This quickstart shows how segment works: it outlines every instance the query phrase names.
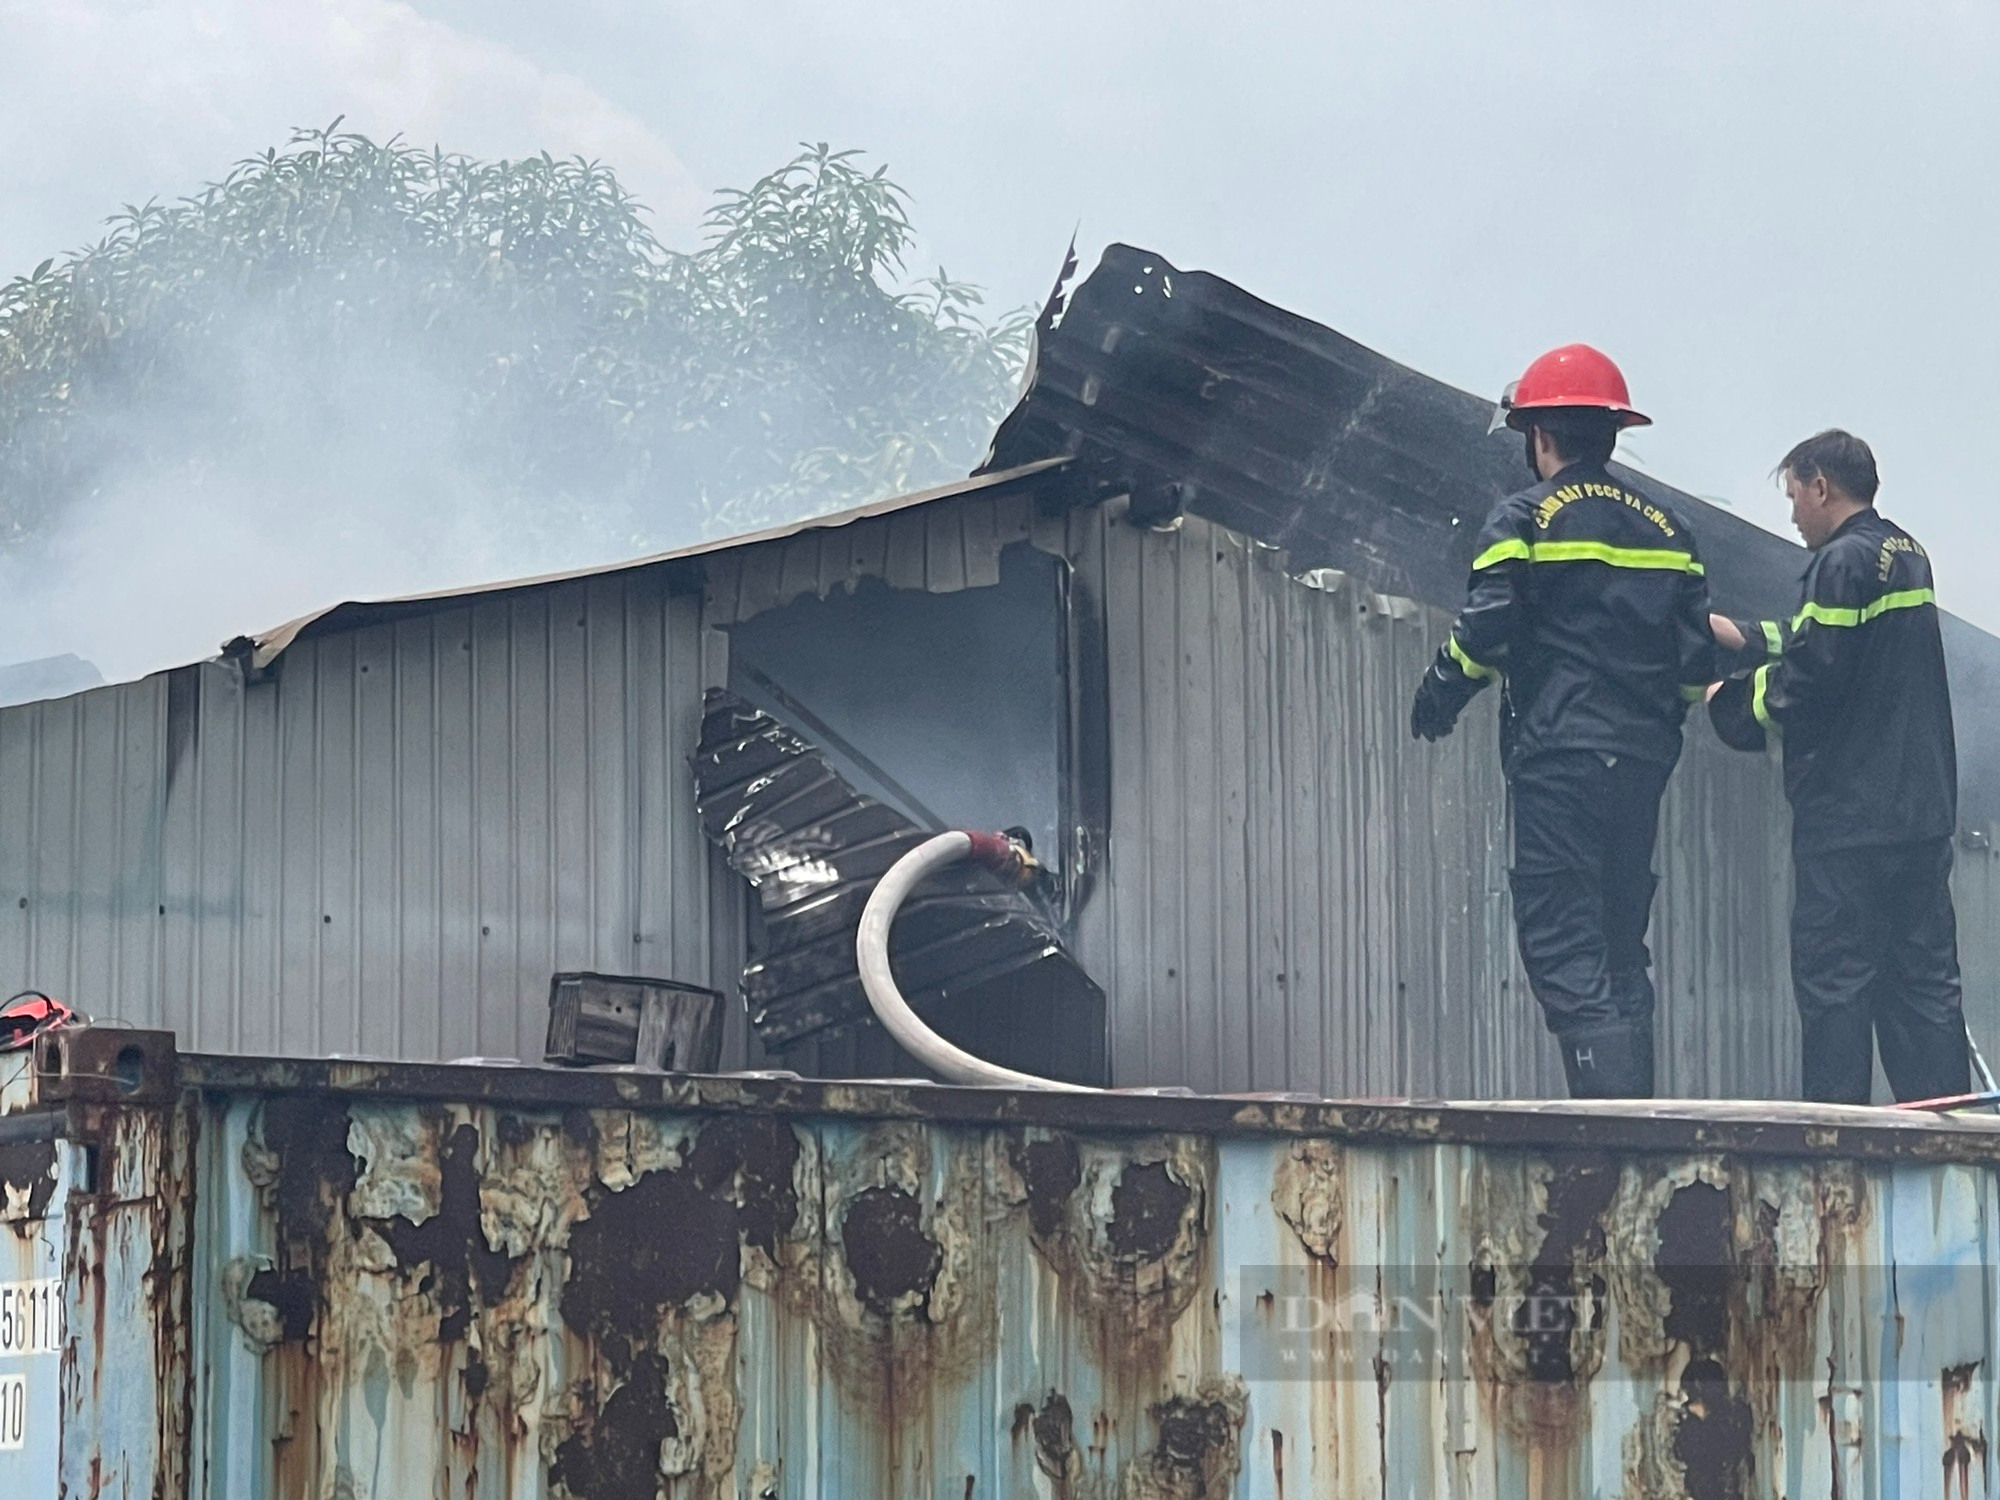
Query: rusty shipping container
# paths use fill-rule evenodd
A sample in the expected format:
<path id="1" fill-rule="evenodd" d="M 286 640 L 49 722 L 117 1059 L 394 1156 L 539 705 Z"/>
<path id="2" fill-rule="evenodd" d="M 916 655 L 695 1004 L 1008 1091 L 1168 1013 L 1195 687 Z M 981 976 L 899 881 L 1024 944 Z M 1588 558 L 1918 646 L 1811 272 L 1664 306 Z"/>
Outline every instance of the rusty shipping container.
<path id="1" fill-rule="evenodd" d="M 1099 1500 L 1238 1497 L 1966 1497 L 1990 1493 L 1999 1121 L 1787 1105 L 1471 1106 L 1148 1093 L 1064 1096 L 880 1083 L 176 1055 L 168 1034 L 98 1028 L 55 1035 L 0 1073 L 0 1495 L 11 1497 L 544 1497 L 907 1497 Z"/>

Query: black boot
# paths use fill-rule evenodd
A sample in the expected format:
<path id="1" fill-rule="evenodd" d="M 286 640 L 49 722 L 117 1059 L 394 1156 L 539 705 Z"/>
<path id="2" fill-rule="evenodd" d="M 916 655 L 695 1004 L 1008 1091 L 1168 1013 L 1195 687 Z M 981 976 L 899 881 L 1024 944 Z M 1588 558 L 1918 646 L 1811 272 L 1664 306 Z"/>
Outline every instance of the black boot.
<path id="1" fill-rule="evenodd" d="M 1561 1033 L 1558 1039 L 1571 1098 L 1650 1098 L 1653 1090 L 1653 1062 L 1651 1029 L 1628 1021 L 1615 1021 Z"/>
<path id="2" fill-rule="evenodd" d="M 1651 1098 L 1655 1096 L 1655 1062 L 1653 1030 L 1649 1019 L 1644 1023 L 1632 1022 L 1639 1058 L 1639 1062 L 1634 1071 L 1632 1097 Z"/>

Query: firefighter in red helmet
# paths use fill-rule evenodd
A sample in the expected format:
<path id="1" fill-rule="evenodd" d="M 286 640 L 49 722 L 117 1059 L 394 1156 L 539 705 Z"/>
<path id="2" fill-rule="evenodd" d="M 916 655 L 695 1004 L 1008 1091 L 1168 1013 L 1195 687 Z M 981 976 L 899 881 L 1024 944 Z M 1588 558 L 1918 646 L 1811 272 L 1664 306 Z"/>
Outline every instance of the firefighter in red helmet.
<path id="1" fill-rule="evenodd" d="M 1500 684 L 1500 753 L 1512 804 L 1513 844 L 1510 875 L 1519 950 L 1533 993 L 1558 1044 L 1572 1097 L 1651 1097 L 1654 1088 L 1653 989 L 1645 940 L 1656 882 L 1652 870 L 1660 800 L 1681 751 L 1683 718 L 1716 675 L 1705 574 L 1692 532 L 1673 504 L 1607 469 L 1620 430 L 1645 423 L 1616 364 L 1590 346 L 1574 344 L 1542 354 L 1506 392 L 1493 425 L 1521 432 L 1535 483 L 1496 504 L 1476 539 L 1467 600 L 1415 694 L 1412 734 L 1429 742 L 1449 733 L 1466 704 L 1490 682 Z"/>

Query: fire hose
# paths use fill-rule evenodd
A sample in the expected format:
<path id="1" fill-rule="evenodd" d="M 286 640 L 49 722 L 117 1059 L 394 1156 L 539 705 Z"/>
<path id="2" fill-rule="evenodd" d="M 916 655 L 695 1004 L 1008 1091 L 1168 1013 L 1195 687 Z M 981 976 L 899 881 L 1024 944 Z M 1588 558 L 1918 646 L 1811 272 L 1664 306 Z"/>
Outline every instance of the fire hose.
<path id="1" fill-rule="evenodd" d="M 1005 835 L 954 831 L 936 835 L 902 856 L 879 880 L 863 911 L 856 940 L 860 980 L 876 1016 L 890 1036 L 919 1063 L 949 1082 L 978 1086 L 1078 1092 L 1101 1092 L 1086 1086 L 1058 1081 L 998 1066 L 961 1049 L 932 1030 L 917 1015 L 898 988 L 889 959 L 888 940 L 896 915 L 912 891 L 931 874 L 964 860 L 978 864 L 1014 886 L 1026 885 L 1038 869 L 1028 849 Z"/>

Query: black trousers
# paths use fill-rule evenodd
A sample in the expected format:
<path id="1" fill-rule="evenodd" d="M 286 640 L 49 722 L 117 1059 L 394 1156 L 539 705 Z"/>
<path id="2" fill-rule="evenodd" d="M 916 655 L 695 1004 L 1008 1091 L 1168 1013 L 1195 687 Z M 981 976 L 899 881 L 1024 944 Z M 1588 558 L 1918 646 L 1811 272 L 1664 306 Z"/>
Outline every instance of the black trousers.
<path id="1" fill-rule="evenodd" d="M 1592 751 L 1543 751 L 1515 763 L 1509 774 L 1514 829 L 1511 880 L 1518 945 L 1524 968 L 1550 1031 L 1558 1035 L 1621 1020 L 1650 1028 L 1655 1002 L 1646 937 L 1656 882 L 1652 869 L 1661 800 L 1672 767 L 1626 757 L 1608 757 Z"/>
<path id="2" fill-rule="evenodd" d="M 1971 1091 L 1953 905 L 1949 882 L 1954 850 L 1948 837 L 1914 843 L 1795 856 L 1795 898 L 1791 937 L 1791 972 L 1803 1031 L 1802 1086 L 1807 1101 L 1869 1104 L 1874 1050 L 1878 1044 L 1884 1073 L 1898 1101 L 1942 1097 Z"/>

